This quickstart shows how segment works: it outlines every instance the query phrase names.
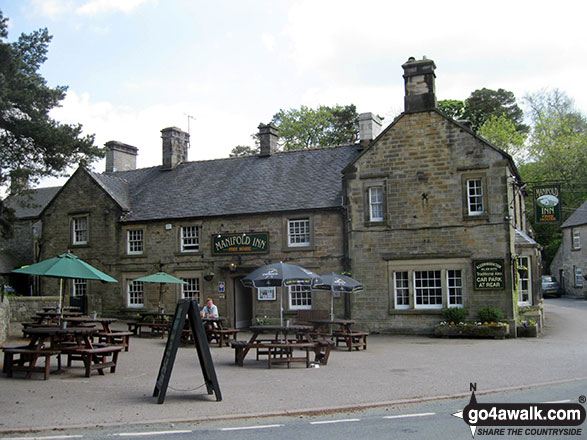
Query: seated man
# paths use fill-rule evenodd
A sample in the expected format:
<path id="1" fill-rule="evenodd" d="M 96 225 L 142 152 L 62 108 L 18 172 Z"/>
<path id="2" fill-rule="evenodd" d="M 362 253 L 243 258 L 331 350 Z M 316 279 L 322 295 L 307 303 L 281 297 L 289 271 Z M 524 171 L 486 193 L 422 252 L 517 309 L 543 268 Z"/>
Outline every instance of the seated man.
<path id="1" fill-rule="evenodd" d="M 210 317 L 214 318 L 218 317 L 218 311 L 217 307 L 213 302 L 212 298 L 207 298 L 206 306 L 204 306 L 201 312 L 202 317 Z"/>

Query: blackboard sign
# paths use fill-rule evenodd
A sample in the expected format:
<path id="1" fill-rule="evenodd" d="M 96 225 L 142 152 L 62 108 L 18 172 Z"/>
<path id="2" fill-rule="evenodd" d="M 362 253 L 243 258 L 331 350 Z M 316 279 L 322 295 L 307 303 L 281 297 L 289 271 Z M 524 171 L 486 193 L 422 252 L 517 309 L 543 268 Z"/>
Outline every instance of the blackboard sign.
<path id="1" fill-rule="evenodd" d="M 473 262 L 474 276 L 474 290 L 504 290 L 504 260 L 479 260 Z"/>
<path id="2" fill-rule="evenodd" d="M 199 314 L 199 308 L 195 300 L 186 299 L 178 302 L 161 363 L 153 395 L 155 397 L 159 397 L 157 403 L 162 404 L 165 398 L 166 392 L 184 327 L 186 318 L 187 317 L 189 321 L 189 326 L 199 359 L 208 394 L 215 393 L 217 402 L 222 400 L 221 394 L 209 348 L 205 330 Z"/>

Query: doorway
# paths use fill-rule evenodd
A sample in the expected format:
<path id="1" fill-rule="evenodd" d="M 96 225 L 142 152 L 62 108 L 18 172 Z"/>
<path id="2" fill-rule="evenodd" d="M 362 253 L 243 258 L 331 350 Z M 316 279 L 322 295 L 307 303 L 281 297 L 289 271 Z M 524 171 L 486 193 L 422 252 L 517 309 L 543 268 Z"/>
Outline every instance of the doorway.
<path id="1" fill-rule="evenodd" d="M 252 289 L 244 287 L 241 282 L 242 277 L 234 279 L 234 316 L 235 328 L 239 329 L 242 328 L 246 328 L 252 325 L 253 309 L 253 302 Z"/>

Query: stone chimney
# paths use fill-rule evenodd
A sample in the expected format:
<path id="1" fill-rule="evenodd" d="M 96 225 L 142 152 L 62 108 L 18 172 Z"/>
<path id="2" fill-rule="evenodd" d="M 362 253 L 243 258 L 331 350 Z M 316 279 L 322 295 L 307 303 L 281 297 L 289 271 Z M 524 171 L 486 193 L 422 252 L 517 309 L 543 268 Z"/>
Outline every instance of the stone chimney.
<path id="1" fill-rule="evenodd" d="M 266 124 L 267 125 L 261 123 L 258 127 L 259 131 L 260 150 L 259 157 L 265 157 L 270 156 L 276 152 L 278 148 L 278 130 L 276 126 L 272 123 Z"/>
<path id="2" fill-rule="evenodd" d="M 16 195 L 30 188 L 29 176 L 27 172 L 21 169 L 12 170 L 9 174 L 10 176 L 10 195 Z"/>
<path id="3" fill-rule="evenodd" d="M 361 113 L 359 116 L 359 131 L 360 143 L 363 147 L 367 145 L 381 133 L 382 129 L 382 122 L 380 118 L 372 113 Z"/>
<path id="4" fill-rule="evenodd" d="M 176 127 L 169 127 L 161 130 L 162 136 L 162 144 L 163 160 L 162 169 L 167 170 L 173 169 L 183 162 L 187 161 L 188 150 L 189 146 L 189 134 Z"/>
<path id="5" fill-rule="evenodd" d="M 136 159 L 138 152 L 138 148 L 118 141 L 110 141 L 105 143 L 106 149 L 106 172 L 124 171 L 136 169 Z"/>
<path id="6" fill-rule="evenodd" d="M 401 66 L 404 70 L 405 94 L 405 112 L 408 113 L 428 111 L 435 109 L 437 103 L 435 93 L 435 74 L 434 72 L 436 67 L 433 61 L 425 58 L 421 60 L 416 60 L 411 56 L 408 61 Z"/>

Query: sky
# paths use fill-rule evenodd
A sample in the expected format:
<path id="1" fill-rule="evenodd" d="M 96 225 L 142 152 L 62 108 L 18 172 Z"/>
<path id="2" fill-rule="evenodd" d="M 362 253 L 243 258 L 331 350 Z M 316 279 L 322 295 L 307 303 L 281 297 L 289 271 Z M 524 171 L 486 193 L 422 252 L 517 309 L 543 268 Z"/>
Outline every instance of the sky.
<path id="1" fill-rule="evenodd" d="M 540 0 L 477 2 L 471 1 L 274 0 L 0 0 L 0 9 L 10 20 L 8 41 L 15 41 L 20 34 L 46 27 L 53 38 L 41 72 L 50 86 L 68 85 L 67 98 L 50 115 L 61 123 L 82 123 L 85 134 L 94 134 L 97 146 L 113 139 L 138 147 L 137 167 L 159 166 L 162 160 L 160 130 L 173 125 L 191 133 L 190 161 L 227 157 L 235 145 L 253 145 L 252 137 L 260 123 L 268 123 L 279 109 L 355 104 L 359 113 L 371 112 L 385 117 L 384 126 L 403 110 L 404 85 L 401 65 L 411 57 L 435 60 L 437 99 L 465 99 L 476 89 L 512 90 L 520 103 L 526 94 L 557 87 L 575 100 L 576 108 L 587 115 L 587 46 L 584 34 L 585 21 L 578 1 L 559 0 L 556 4 Z M 46 179 L 40 186 L 62 184 L 64 180 Z M 104 172 L 104 160 L 92 164 L 95 171 Z"/>

